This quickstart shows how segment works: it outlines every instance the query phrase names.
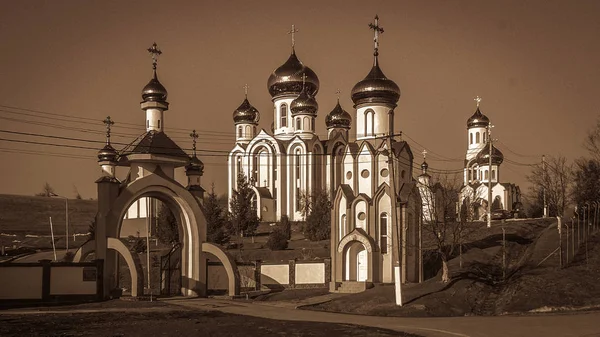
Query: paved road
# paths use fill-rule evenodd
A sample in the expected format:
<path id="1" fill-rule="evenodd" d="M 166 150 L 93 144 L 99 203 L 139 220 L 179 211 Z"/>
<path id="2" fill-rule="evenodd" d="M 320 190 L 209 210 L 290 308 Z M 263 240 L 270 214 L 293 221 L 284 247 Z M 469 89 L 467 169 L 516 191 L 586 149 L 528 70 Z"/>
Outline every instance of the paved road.
<path id="1" fill-rule="evenodd" d="M 30 262 L 37 262 L 40 260 L 45 259 L 54 260 L 54 255 L 53 251 L 43 251 L 45 252 L 41 252 L 28 255 L 14 260 L 13 262 L 23 263 Z M 61 250 L 57 250 L 56 253 L 57 260 L 61 260 L 64 256 L 65 255 L 65 251 L 66 250 L 62 249 Z M 70 251 L 74 252 L 75 250 L 70 249 Z"/>
<path id="2" fill-rule="evenodd" d="M 281 320 L 325 322 L 334 323 L 348 323 L 404 331 L 432 337 L 447 337 L 451 336 L 470 337 L 504 337 L 508 336 L 547 337 L 555 336 L 559 337 L 578 336 L 583 337 L 600 336 L 600 312 L 591 312 L 572 314 L 567 314 L 520 316 L 468 317 L 405 318 L 401 317 L 378 317 L 331 313 L 294 309 L 272 305 L 267 302 L 257 303 L 210 299 L 171 299 L 169 303 L 202 310 L 215 310 L 230 313 Z"/>

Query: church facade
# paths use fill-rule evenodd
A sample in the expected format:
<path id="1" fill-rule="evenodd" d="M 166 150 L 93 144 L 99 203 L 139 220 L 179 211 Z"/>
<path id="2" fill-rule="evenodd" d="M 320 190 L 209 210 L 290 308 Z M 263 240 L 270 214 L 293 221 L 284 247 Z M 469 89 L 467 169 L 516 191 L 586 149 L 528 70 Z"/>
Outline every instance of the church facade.
<path id="1" fill-rule="evenodd" d="M 489 199 L 489 186 L 491 185 L 491 194 L 492 210 L 505 210 L 517 212 L 521 204 L 520 188 L 513 183 L 501 182 L 500 167 L 504 159 L 503 153 L 492 144 L 490 144 L 490 130 L 491 126 L 489 118 L 480 112 L 480 103 L 481 99 L 476 97 L 477 107 L 475 112 L 467 121 L 467 150 L 464 165 L 463 177 L 464 181 L 460 196 L 461 216 L 471 220 L 482 220 L 486 218 Z"/>
<path id="2" fill-rule="evenodd" d="M 417 182 L 413 178 L 413 155 L 407 142 L 393 140 L 394 111 L 400 97 L 400 90 L 397 84 L 385 77 L 379 65 L 378 36 L 382 32 L 376 16 L 374 24 L 369 24 L 375 33 L 374 63 L 368 75 L 354 86 L 351 92 L 355 119 L 338 103 L 326 117 L 327 137 L 321 140 L 315 132 L 315 121 L 319 107 L 315 98 L 319 88 L 319 80 L 315 72 L 301 62 L 296 55 L 294 45 L 289 59 L 271 74 L 267 84 L 273 103 L 273 121 L 271 132 L 257 129 L 260 114 L 246 98 L 233 114 L 236 142 L 228 157 L 230 197 L 235 193 L 238 175 L 242 173 L 250 180 L 255 192 L 258 216 L 264 221 L 278 221 L 284 214 L 294 221 L 303 220 L 301 212 L 301 199 L 303 194 L 309 195 L 318 190 L 326 190 L 332 200 L 331 225 L 331 291 L 344 291 L 345 284 L 360 283 L 363 287 L 370 283 L 394 282 L 394 266 L 402 265 L 402 281 L 417 282 L 421 279 L 420 235 L 421 201 Z M 355 126 L 354 140 L 350 141 L 350 129 Z"/>

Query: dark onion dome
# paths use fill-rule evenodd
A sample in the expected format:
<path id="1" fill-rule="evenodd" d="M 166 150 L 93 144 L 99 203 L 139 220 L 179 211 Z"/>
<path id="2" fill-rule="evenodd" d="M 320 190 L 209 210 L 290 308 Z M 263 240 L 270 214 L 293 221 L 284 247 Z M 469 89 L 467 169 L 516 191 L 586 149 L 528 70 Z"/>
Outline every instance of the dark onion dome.
<path id="1" fill-rule="evenodd" d="M 475 113 L 467 120 L 467 126 L 468 128 L 479 127 L 487 127 L 489 124 L 489 118 L 481 113 L 481 112 L 478 106 L 477 109 Z"/>
<path id="2" fill-rule="evenodd" d="M 317 93 L 319 88 L 319 80 L 316 74 L 310 68 L 306 66 L 297 58 L 294 49 L 287 61 L 281 66 L 273 71 L 268 80 L 267 84 L 269 92 L 272 97 L 289 94 L 294 95 L 298 95 L 302 90 L 303 86 L 303 82 L 302 78 L 303 74 L 306 76 L 305 85 L 307 94 L 314 97 Z"/>
<path id="3" fill-rule="evenodd" d="M 337 103 L 333 110 L 326 116 L 325 121 L 327 129 L 334 128 L 341 128 L 350 129 L 352 121 L 351 116 L 348 112 L 343 109 L 340 104 L 338 99 Z"/>
<path id="4" fill-rule="evenodd" d="M 377 57 L 373 66 L 368 75 L 354 86 L 351 92 L 351 97 L 355 105 L 366 103 L 386 103 L 395 106 L 400 97 L 400 89 L 396 83 L 385 76 L 378 65 Z"/>
<path id="5" fill-rule="evenodd" d="M 293 116 L 299 114 L 307 114 L 316 115 L 318 108 L 318 104 L 314 97 L 307 94 L 306 90 L 303 88 L 299 96 L 291 102 L 290 107 L 291 112 Z"/>
<path id="6" fill-rule="evenodd" d="M 476 158 L 477 158 L 477 163 L 480 165 L 489 165 L 489 143 L 487 143 L 485 147 L 479 152 Z M 492 146 L 492 165 L 500 165 L 503 161 L 504 157 L 502 152 L 496 148 L 497 147 Z"/>
<path id="7" fill-rule="evenodd" d="M 142 97 L 144 101 L 166 101 L 168 93 L 166 89 L 159 81 L 157 77 L 156 71 L 155 69 L 153 77 L 147 85 L 143 88 L 142 93 Z"/>
<path id="8" fill-rule="evenodd" d="M 109 144 L 108 144 L 98 152 L 98 161 L 100 162 L 105 161 L 116 162 L 118 154 L 114 148 Z"/>
<path id="9" fill-rule="evenodd" d="M 421 165 L 421 169 L 425 172 L 428 168 L 428 164 L 425 160 Z"/>
<path id="10" fill-rule="evenodd" d="M 260 114 L 258 110 L 250 104 L 247 97 L 242 103 L 233 113 L 233 119 L 236 124 L 244 123 L 257 124 L 260 118 Z"/>
<path id="11" fill-rule="evenodd" d="M 203 175 L 204 165 L 198 158 L 198 157 L 194 155 L 190 159 L 188 163 L 185 167 L 186 173 L 186 175 Z"/>

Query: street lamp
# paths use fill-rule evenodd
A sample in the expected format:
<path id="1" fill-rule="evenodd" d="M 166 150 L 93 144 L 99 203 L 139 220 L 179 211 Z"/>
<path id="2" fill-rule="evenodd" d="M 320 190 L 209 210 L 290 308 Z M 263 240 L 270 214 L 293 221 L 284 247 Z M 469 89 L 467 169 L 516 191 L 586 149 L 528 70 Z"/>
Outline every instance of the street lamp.
<path id="1" fill-rule="evenodd" d="M 66 252 L 68 252 L 69 248 L 69 243 L 68 245 L 69 239 L 69 229 L 68 231 L 69 225 L 68 206 L 68 198 L 63 196 L 58 195 L 55 193 L 51 192 L 49 195 L 52 197 L 56 197 L 61 198 L 65 200 L 65 227 L 66 228 L 65 235 L 66 248 Z"/>

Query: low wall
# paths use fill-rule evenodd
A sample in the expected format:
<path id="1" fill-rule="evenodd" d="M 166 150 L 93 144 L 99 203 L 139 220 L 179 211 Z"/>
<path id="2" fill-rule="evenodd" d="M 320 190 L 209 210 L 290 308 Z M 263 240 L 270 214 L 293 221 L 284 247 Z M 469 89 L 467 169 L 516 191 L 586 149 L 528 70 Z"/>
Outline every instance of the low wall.
<path id="1" fill-rule="evenodd" d="M 83 262 L 79 263 L 61 262 L 53 263 L 49 260 L 43 260 L 36 263 L 6 263 L 0 264 L 0 302 L 5 303 L 27 301 L 39 302 L 69 300 L 87 300 L 100 299 L 102 284 L 102 260 L 96 260 L 92 262 Z"/>
<path id="2" fill-rule="evenodd" d="M 240 276 L 240 285 L 243 290 L 253 289 L 260 290 L 262 286 L 269 288 L 304 288 L 327 287 L 331 279 L 330 272 L 331 265 L 330 259 L 306 261 L 291 260 L 286 263 L 272 263 L 257 261 L 250 263 L 237 263 Z M 207 266 L 208 270 L 207 274 L 208 278 L 207 283 L 208 290 L 221 292 L 228 289 L 228 276 L 222 264 L 218 262 L 209 262 Z"/>

